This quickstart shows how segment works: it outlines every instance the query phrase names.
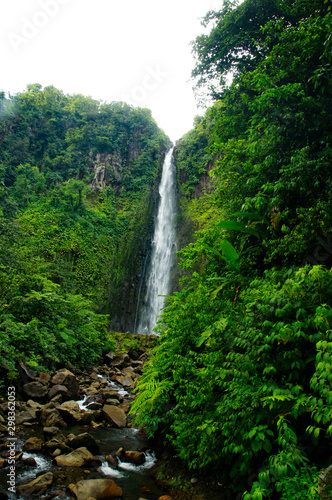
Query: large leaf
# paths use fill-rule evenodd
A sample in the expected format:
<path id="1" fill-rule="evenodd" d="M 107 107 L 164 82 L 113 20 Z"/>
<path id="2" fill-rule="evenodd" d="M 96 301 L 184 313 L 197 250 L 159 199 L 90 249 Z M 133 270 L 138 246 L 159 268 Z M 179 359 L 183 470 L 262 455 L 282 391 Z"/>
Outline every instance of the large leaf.
<path id="1" fill-rule="evenodd" d="M 219 222 L 218 226 L 225 229 L 232 230 L 241 231 L 255 236 L 259 239 L 259 232 L 256 230 L 249 227 L 244 223 L 236 221 L 224 221 L 220 223 Z"/>
<path id="2" fill-rule="evenodd" d="M 239 258 L 238 254 L 233 246 L 230 242 L 226 240 L 222 240 L 220 244 L 221 249 L 224 256 L 227 262 L 235 268 L 238 269 L 239 267 L 239 261 L 238 263 Z"/>

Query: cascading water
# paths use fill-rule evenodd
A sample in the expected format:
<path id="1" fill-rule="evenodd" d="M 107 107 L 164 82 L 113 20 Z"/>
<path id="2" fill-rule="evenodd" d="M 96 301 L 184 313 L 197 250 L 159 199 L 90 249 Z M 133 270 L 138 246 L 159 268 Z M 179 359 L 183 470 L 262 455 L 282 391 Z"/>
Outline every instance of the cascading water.
<path id="1" fill-rule="evenodd" d="M 162 176 L 159 188 L 160 199 L 152 244 L 151 261 L 147 277 L 145 301 L 140 312 L 140 318 L 137 333 L 142 334 L 151 334 L 153 329 L 156 325 L 158 316 L 164 304 L 165 298 L 164 296 L 169 294 L 171 271 L 176 250 L 176 235 L 175 226 L 176 204 L 176 195 L 175 191 L 176 181 L 176 176 L 175 167 L 173 159 L 173 147 L 167 154 L 163 166 Z"/>

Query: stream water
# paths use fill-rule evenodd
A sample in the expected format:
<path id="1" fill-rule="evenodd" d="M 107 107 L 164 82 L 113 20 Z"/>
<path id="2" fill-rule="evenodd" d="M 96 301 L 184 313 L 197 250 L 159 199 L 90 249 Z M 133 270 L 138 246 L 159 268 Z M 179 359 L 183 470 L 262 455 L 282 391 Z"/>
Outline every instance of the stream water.
<path id="1" fill-rule="evenodd" d="M 142 334 L 151 334 L 157 322 L 157 317 L 164 305 L 165 298 L 169 293 L 171 272 L 176 250 L 176 173 L 173 155 L 174 148 L 171 148 L 165 158 L 159 190 L 160 197 L 152 244 L 151 261 L 147 274 L 146 293 L 143 304 L 140 311 L 137 333 Z"/>

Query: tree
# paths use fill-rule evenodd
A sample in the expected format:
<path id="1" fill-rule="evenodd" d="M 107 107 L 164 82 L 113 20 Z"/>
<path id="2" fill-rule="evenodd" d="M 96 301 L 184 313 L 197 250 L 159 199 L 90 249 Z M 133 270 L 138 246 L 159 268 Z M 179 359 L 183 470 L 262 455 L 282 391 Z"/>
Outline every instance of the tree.
<path id="1" fill-rule="evenodd" d="M 227 74 L 239 75 L 244 74 L 255 69 L 279 41 L 279 35 L 285 28 L 296 25 L 312 15 L 317 16 L 327 12 L 327 3 L 322 0 L 305 1 L 301 0 L 246 0 L 237 7 L 235 2 L 225 2 L 223 10 L 216 12 L 209 12 L 205 19 L 204 25 L 214 21 L 210 34 L 198 36 L 193 43 L 193 50 L 196 55 L 197 63 L 191 75 L 198 79 L 196 88 L 207 87 L 211 96 L 215 99 L 220 97 L 225 86 Z"/>

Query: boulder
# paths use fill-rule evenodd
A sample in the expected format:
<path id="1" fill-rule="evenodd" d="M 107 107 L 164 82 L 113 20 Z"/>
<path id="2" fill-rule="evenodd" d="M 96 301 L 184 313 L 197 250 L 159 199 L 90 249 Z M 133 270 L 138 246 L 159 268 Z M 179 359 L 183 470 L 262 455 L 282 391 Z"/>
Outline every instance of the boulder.
<path id="1" fill-rule="evenodd" d="M 53 481 L 53 474 L 50 472 L 46 473 L 46 474 L 39 476 L 34 480 L 25 485 L 20 485 L 22 486 L 17 487 L 17 491 L 18 495 L 25 497 L 38 496 L 44 495 L 48 487 L 52 485 Z"/>
<path id="2" fill-rule="evenodd" d="M 117 406 L 109 405 L 105 405 L 102 411 L 102 415 L 108 423 L 109 423 L 113 426 L 118 428 L 122 428 L 126 427 L 127 423 L 127 418 L 125 413 L 121 408 L 120 410 Z"/>
<path id="3" fill-rule="evenodd" d="M 26 384 L 30 382 L 35 381 L 37 376 L 37 372 L 25 366 L 23 362 L 19 361 L 17 367 L 19 373 L 24 384 Z"/>
<path id="4" fill-rule="evenodd" d="M 22 459 L 22 463 L 27 466 L 33 467 L 37 466 L 36 460 L 32 457 L 28 457 L 24 459 Z"/>
<path id="5" fill-rule="evenodd" d="M 126 413 L 128 413 L 130 409 L 130 408 L 129 404 L 125 401 L 118 406 L 118 407 L 124 411 Z"/>
<path id="6" fill-rule="evenodd" d="M 79 400 L 79 386 L 76 378 L 73 373 L 66 369 L 63 369 L 59 371 L 52 377 L 51 382 L 54 385 L 62 385 L 66 387 L 68 391 L 67 394 L 68 399 L 73 400 Z"/>
<path id="7" fill-rule="evenodd" d="M 55 458 L 54 461 L 57 466 L 64 467 L 81 467 L 91 460 L 94 460 L 94 456 L 84 447 L 81 447 L 66 455 L 61 455 Z"/>
<path id="8" fill-rule="evenodd" d="M 120 370 L 126 367 L 130 366 L 131 361 L 130 358 L 127 353 L 118 353 L 114 358 L 112 362 L 112 367 L 120 369 Z"/>
<path id="9" fill-rule="evenodd" d="M 115 498 L 123 496 L 123 491 L 113 480 L 109 479 L 92 479 L 88 480 L 83 480 L 78 482 L 74 488 L 72 488 L 72 492 L 76 495 L 77 500 L 88 500 L 89 498 L 93 498 L 96 500 L 103 500 Z"/>
<path id="10" fill-rule="evenodd" d="M 127 367 L 122 370 L 122 374 L 129 379 L 133 379 L 137 377 L 137 376 L 134 371 L 132 367 L 130 366 L 128 367 Z"/>
<path id="11" fill-rule="evenodd" d="M 24 411 L 19 413 L 16 415 L 16 425 L 21 425 L 21 424 L 34 421 L 36 417 L 37 416 L 32 414 L 28 411 Z"/>
<path id="12" fill-rule="evenodd" d="M 123 400 L 123 398 L 117 391 L 105 388 L 101 393 L 101 395 L 103 400 L 112 399 L 116 399 L 121 403 Z"/>
<path id="13" fill-rule="evenodd" d="M 48 389 L 41 383 L 37 381 L 33 381 L 35 382 L 30 382 L 23 385 L 23 390 L 26 395 L 34 400 L 44 400 L 46 397 L 48 393 Z"/>
<path id="14" fill-rule="evenodd" d="M 138 451 L 126 451 L 122 448 L 120 448 L 115 454 L 122 462 L 126 462 L 131 463 L 138 466 L 144 464 L 144 463 L 146 459 L 144 454 Z"/>
<path id="15" fill-rule="evenodd" d="M 50 400 L 59 395 L 60 394 L 63 398 L 67 398 L 68 396 L 68 389 L 64 385 L 56 384 L 50 390 L 48 394 L 48 399 Z"/>
<path id="16" fill-rule="evenodd" d="M 111 380 L 116 382 L 124 387 L 129 387 L 133 384 L 133 380 L 129 378 L 125 377 L 121 375 L 115 375 L 111 377 Z"/>
<path id="17" fill-rule="evenodd" d="M 332 499 L 330 494 L 332 491 L 332 465 L 331 465 L 320 474 L 318 478 L 318 493 L 320 500 L 328 500 Z"/>
<path id="18" fill-rule="evenodd" d="M 108 365 L 110 365 L 113 361 L 115 357 L 115 354 L 113 352 L 109 352 L 109 353 L 105 355 L 104 360 L 104 362 Z"/>
<path id="19" fill-rule="evenodd" d="M 65 428 L 68 426 L 67 425 L 56 408 L 45 408 L 42 410 L 41 417 L 41 423 L 46 427 L 52 427 Z"/>
<path id="20" fill-rule="evenodd" d="M 61 436 L 63 437 L 59 428 L 55 426 L 50 426 L 52 427 L 45 427 L 43 428 L 43 432 L 45 440 L 47 440 L 50 438 L 58 438 Z"/>
<path id="21" fill-rule="evenodd" d="M 68 436 L 67 441 L 68 445 L 72 448 L 75 449 L 83 447 L 85 447 L 93 454 L 98 454 L 99 452 L 99 446 L 96 440 L 88 433 L 83 433 L 72 437 Z"/>
<path id="22" fill-rule="evenodd" d="M 86 425 L 90 425 L 91 424 L 93 420 L 98 420 L 101 412 L 100 410 L 95 411 L 87 410 L 88 411 L 83 411 L 81 415 L 82 415 L 82 421 L 81 419 L 82 424 Z"/>
<path id="23" fill-rule="evenodd" d="M 48 373 L 42 372 L 40 372 L 39 375 L 39 381 L 40 381 L 45 384 L 46 384 L 50 381 L 51 377 Z"/>
<path id="24" fill-rule="evenodd" d="M 32 408 L 36 410 L 40 409 L 41 410 L 43 409 L 43 405 L 30 399 L 27 401 L 27 405 Z"/>
<path id="25" fill-rule="evenodd" d="M 86 407 L 88 410 L 92 410 L 94 411 L 99 410 L 101 409 L 103 405 L 101 403 L 95 402 L 91 402 L 93 403 L 89 403 Z M 116 400 L 117 402 L 117 404 L 119 404 L 118 400 Z"/>
<path id="26" fill-rule="evenodd" d="M 69 423 L 76 423 L 81 421 L 83 415 L 77 402 L 75 401 L 69 401 L 62 403 L 58 408 L 58 410 L 65 421 Z"/>
<path id="27" fill-rule="evenodd" d="M 58 455 L 66 453 L 69 453 L 73 450 L 68 446 L 67 446 L 66 442 L 63 436 L 58 438 L 53 438 L 48 441 L 44 444 L 44 450 L 53 455 L 56 450 L 60 450 L 59 451 Z"/>
<path id="28" fill-rule="evenodd" d="M 38 438 L 34 437 L 30 437 L 24 444 L 23 447 L 23 451 L 28 452 L 37 452 L 42 450 L 44 444 L 42 440 Z"/>

